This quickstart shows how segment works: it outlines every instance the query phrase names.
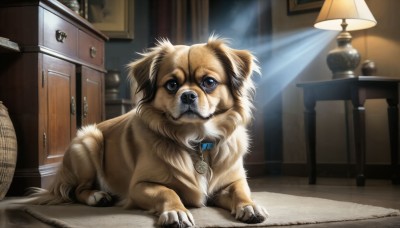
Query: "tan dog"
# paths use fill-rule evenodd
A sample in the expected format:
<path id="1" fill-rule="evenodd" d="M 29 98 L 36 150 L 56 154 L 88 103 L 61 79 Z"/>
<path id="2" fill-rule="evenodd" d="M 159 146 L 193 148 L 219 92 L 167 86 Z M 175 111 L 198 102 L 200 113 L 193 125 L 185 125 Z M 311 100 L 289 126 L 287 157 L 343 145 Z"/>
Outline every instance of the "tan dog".
<path id="1" fill-rule="evenodd" d="M 169 226 L 194 226 L 194 220 L 189 210 L 185 207 L 201 207 L 209 204 L 230 210 L 236 219 L 248 223 L 258 223 L 263 221 L 269 216 L 263 207 L 258 206 L 252 201 L 243 164 L 243 156 L 247 153 L 249 142 L 246 127 L 252 119 L 252 103 L 254 88 L 251 78 L 253 71 L 259 71 L 254 58 L 248 51 L 231 49 L 220 39 L 211 37 L 208 43 L 189 46 L 174 46 L 169 42 L 164 40 L 138 60 L 129 64 L 131 78 L 137 82 L 137 90 L 142 96 L 137 108 L 122 116 L 80 130 L 65 154 L 63 162 L 52 185 L 48 190 L 36 189 L 36 203 L 45 204 L 55 204 L 76 201 L 92 206 L 106 206 L 112 204 L 115 195 L 124 207 L 149 210 L 159 216 L 158 225 Z"/>

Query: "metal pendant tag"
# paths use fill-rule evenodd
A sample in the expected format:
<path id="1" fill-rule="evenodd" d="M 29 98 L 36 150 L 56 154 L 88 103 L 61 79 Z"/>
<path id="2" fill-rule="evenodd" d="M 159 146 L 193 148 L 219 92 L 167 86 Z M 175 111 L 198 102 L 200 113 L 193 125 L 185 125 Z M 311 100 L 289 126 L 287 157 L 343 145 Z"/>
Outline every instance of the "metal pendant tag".
<path id="1" fill-rule="evenodd" d="M 208 168 L 208 164 L 202 160 L 200 160 L 196 162 L 194 167 L 196 171 L 200 174 L 205 174 L 207 172 Z"/>

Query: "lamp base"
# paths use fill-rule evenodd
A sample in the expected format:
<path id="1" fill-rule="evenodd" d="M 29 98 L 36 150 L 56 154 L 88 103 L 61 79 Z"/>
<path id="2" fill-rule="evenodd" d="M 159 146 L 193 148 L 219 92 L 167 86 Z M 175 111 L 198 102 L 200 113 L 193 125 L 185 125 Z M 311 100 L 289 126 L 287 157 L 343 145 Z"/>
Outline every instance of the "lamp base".
<path id="1" fill-rule="evenodd" d="M 338 47 L 330 51 L 327 57 L 327 63 L 329 68 L 333 74 L 333 79 L 348 78 L 355 77 L 354 70 L 358 65 L 360 61 L 360 55 L 357 50 L 352 47 L 351 42 L 352 38 L 349 32 L 345 31 L 342 31 L 337 38 Z"/>
<path id="2" fill-rule="evenodd" d="M 348 71 L 346 72 L 341 72 L 333 73 L 332 78 L 333 79 L 338 79 L 349 78 L 353 78 L 357 76 L 354 73 L 354 71 Z"/>

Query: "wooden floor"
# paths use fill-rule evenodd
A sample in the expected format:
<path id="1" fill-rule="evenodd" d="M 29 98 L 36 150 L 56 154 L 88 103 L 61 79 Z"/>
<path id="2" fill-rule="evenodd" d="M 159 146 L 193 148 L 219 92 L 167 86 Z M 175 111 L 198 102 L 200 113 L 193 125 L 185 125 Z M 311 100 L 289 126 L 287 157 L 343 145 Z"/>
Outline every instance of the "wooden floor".
<path id="1" fill-rule="evenodd" d="M 296 177 L 260 177 L 256 178 L 249 178 L 249 183 L 252 191 L 264 191 L 287 194 L 302 196 L 323 198 L 327 199 L 351 202 L 397 209 L 400 209 L 400 185 L 392 185 L 390 180 L 374 180 L 368 179 L 365 187 L 359 187 L 355 185 L 355 179 L 349 179 L 323 178 L 317 178 L 317 185 L 308 185 L 308 178 Z M 348 222 L 343 222 L 295 226 L 289 227 L 300 227 L 304 228 L 311 227 L 361 227 L 365 228 L 374 227 L 381 227 L 400 228 L 400 216 L 387 218 Z"/>

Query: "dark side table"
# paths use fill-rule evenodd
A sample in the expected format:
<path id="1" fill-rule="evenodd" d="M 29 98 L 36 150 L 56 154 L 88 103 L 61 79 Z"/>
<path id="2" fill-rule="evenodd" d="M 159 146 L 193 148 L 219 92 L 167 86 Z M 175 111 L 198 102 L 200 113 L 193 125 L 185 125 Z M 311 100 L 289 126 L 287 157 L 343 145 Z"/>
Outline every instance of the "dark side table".
<path id="1" fill-rule="evenodd" d="M 354 78 L 338 79 L 326 81 L 322 81 L 298 83 L 297 86 L 303 88 L 304 94 L 305 116 L 304 114 L 307 156 L 307 160 L 309 171 L 309 184 L 316 184 L 316 115 L 315 106 L 317 101 L 340 100 L 351 100 L 353 107 L 353 112 L 354 134 L 357 171 L 356 182 L 358 186 L 365 186 L 364 165 L 365 167 L 366 142 L 365 109 L 364 104 L 367 99 L 386 99 L 388 106 L 388 116 L 390 140 L 392 179 L 393 184 L 399 184 L 400 173 L 399 162 L 399 117 L 398 113 L 399 93 L 399 87 L 400 79 L 384 77 L 370 76 L 360 76 Z"/>

